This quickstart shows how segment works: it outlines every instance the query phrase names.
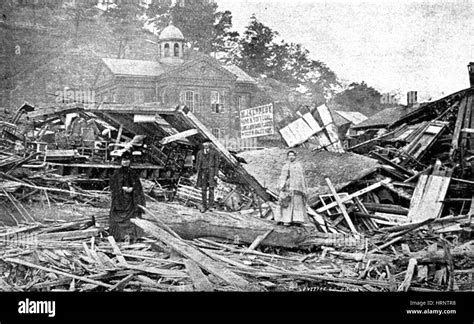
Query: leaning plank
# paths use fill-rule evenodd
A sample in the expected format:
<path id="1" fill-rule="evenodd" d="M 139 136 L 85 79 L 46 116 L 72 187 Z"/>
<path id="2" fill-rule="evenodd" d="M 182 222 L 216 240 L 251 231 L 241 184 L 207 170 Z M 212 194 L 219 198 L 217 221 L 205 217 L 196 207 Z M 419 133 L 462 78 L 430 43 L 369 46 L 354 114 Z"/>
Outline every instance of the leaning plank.
<path id="1" fill-rule="evenodd" d="M 474 193 L 472 196 L 470 210 L 468 214 L 469 215 L 470 215 L 474 216 Z"/>
<path id="2" fill-rule="evenodd" d="M 212 142 L 226 162 L 230 164 L 233 168 L 236 173 L 242 177 L 249 186 L 253 188 L 260 197 L 265 201 L 270 200 L 270 196 L 264 187 L 252 176 L 246 171 L 243 167 L 230 153 L 221 143 L 202 123 L 195 115 L 190 112 L 186 113 L 182 112 L 182 116 L 193 126 L 191 127 L 198 129 L 202 135 L 203 135 Z"/>
<path id="3" fill-rule="evenodd" d="M 263 240 L 264 241 L 273 230 L 272 228 L 265 233 L 261 235 L 257 236 L 257 237 L 253 243 L 249 246 L 248 251 L 252 251 L 256 249 L 260 244 Z"/>
<path id="4" fill-rule="evenodd" d="M 419 182 L 419 187 L 417 184 L 412 202 L 410 205 L 410 210 L 408 214 L 408 217 L 411 222 L 420 222 L 432 218 L 438 218 L 442 211 L 445 202 L 443 202 L 447 192 L 451 178 L 449 177 L 437 176 L 421 176 Z M 427 183 L 423 187 L 423 181 Z M 427 177 L 427 180 L 423 179 Z"/>
<path id="5" fill-rule="evenodd" d="M 193 282 L 194 287 L 196 291 L 214 291 L 214 289 L 212 284 L 201 270 L 198 265 L 194 262 L 190 260 L 186 260 L 188 261 L 185 261 L 186 269 L 190 277 Z"/>
<path id="6" fill-rule="evenodd" d="M 463 122 L 466 108 L 467 104 L 467 100 L 466 98 L 467 97 L 463 98 L 459 108 L 456 121 L 452 139 L 451 150 L 450 154 L 451 158 L 453 158 L 455 153 L 458 151 L 459 147 L 459 141 Z"/>
<path id="7" fill-rule="evenodd" d="M 92 228 L 90 229 L 74 231 L 71 231 L 55 233 L 50 233 L 40 234 L 37 236 L 38 240 L 43 241 L 43 240 L 48 241 L 57 241 L 76 240 L 94 237 L 99 235 L 100 229 L 98 228 Z"/>
<path id="8" fill-rule="evenodd" d="M 340 140 L 337 132 L 337 128 L 334 122 L 330 112 L 326 105 L 322 105 L 316 108 L 321 118 L 323 124 L 323 128 L 325 128 L 332 145 L 332 147 L 335 152 L 344 153 L 344 149 Z"/>
<path id="9" fill-rule="evenodd" d="M 415 258 L 411 258 L 413 259 L 410 259 L 404 281 L 402 283 L 398 288 L 397 291 L 408 291 L 409 287 L 410 287 L 414 272 L 417 264 L 417 260 Z"/>
<path id="10" fill-rule="evenodd" d="M 141 228 L 146 232 L 152 235 L 175 250 L 179 253 L 195 262 L 201 267 L 230 284 L 242 288 L 249 288 L 249 282 L 219 264 L 205 255 L 198 249 L 175 237 L 166 231 L 148 221 L 140 219 L 132 219 L 132 223 L 133 223 Z"/>
<path id="11" fill-rule="evenodd" d="M 83 277 L 57 270 L 48 268 L 41 266 L 25 261 L 18 259 L 9 258 L 5 258 L 4 261 L 11 263 L 19 264 L 24 266 L 41 270 L 61 275 L 67 277 L 86 282 L 100 286 L 102 286 L 107 288 L 111 288 L 114 286 L 102 282 L 90 279 L 86 277 Z"/>
<path id="12" fill-rule="evenodd" d="M 189 130 L 165 137 L 160 141 L 161 146 L 162 145 L 165 145 L 179 140 L 184 139 L 191 136 L 195 135 L 199 133 L 198 130 L 194 129 L 191 129 Z"/>
<path id="13" fill-rule="evenodd" d="M 351 220 L 343 203 L 332 183 L 329 178 L 325 178 L 325 180 L 335 199 L 337 204 L 341 210 L 346 221 L 349 226 L 349 227 L 353 233 L 358 233 Z"/>
<path id="14" fill-rule="evenodd" d="M 119 281 L 113 286 L 109 289 L 107 290 L 110 291 L 114 291 L 114 290 L 118 291 L 122 291 L 129 282 L 133 279 L 134 275 L 135 274 L 130 274 L 123 279 Z"/>
<path id="15" fill-rule="evenodd" d="M 117 258 L 119 265 L 127 265 L 127 262 L 121 252 L 113 236 L 108 236 L 107 238 L 113 249 L 113 251 Z"/>
<path id="16" fill-rule="evenodd" d="M 350 194 L 349 195 L 345 197 L 341 197 L 340 199 L 342 203 L 350 200 L 354 198 L 362 195 L 376 189 L 385 184 L 386 184 L 390 183 L 391 179 L 385 179 L 381 181 L 371 185 L 354 193 Z M 317 213 L 321 213 L 338 205 L 339 204 L 335 201 L 336 202 L 331 202 L 331 203 L 316 210 Z"/>

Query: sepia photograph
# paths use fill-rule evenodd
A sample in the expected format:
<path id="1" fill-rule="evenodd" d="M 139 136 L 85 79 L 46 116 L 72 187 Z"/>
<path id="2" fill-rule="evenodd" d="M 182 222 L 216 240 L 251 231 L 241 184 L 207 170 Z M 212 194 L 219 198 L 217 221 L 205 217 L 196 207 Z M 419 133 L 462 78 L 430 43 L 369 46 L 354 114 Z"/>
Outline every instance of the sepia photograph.
<path id="1" fill-rule="evenodd" d="M 123 312 L 136 313 L 238 311 L 290 311 L 321 312 L 336 319 L 345 314 L 353 321 L 388 318 L 408 322 L 473 323 L 474 212 L 474 0 L 0 0 L 0 300 L 0 322 L 69 322 L 70 318 L 94 320 L 94 312 L 120 319 Z"/>

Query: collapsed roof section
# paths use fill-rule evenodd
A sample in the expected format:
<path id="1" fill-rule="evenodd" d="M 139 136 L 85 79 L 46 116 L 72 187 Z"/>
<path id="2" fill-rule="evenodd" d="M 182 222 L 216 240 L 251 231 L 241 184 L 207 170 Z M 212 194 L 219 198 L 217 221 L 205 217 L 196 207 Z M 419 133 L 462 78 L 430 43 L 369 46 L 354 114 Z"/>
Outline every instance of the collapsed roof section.
<path id="1" fill-rule="evenodd" d="M 186 106 L 170 107 L 171 108 L 153 105 L 143 105 L 139 106 L 102 104 L 98 106 L 90 105 L 85 107 L 85 111 L 92 113 L 103 119 L 115 127 L 122 127 L 136 135 L 143 135 L 153 137 L 161 137 L 162 142 L 170 142 L 167 140 L 182 140 L 186 139 L 192 145 L 200 145 L 205 141 L 211 141 L 219 153 L 221 157 L 231 168 L 234 178 L 238 178 L 242 184 L 247 186 L 252 189 L 257 195 L 265 201 L 269 200 L 270 196 L 266 189 L 252 176 L 243 168 L 237 160 L 201 122 L 196 117 Z"/>

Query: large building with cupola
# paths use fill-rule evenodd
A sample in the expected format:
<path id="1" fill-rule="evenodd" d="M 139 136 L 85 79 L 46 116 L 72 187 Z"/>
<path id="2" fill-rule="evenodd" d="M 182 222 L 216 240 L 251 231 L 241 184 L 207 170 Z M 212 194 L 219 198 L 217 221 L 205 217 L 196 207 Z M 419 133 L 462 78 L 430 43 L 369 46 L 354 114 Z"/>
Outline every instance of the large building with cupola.
<path id="1" fill-rule="evenodd" d="M 216 59 L 212 57 L 188 48 L 185 38 L 180 30 L 172 24 L 162 30 L 157 41 L 158 53 L 156 60 L 151 61 L 105 58 L 101 59 L 103 63 L 96 78 L 94 85 L 96 100 L 103 103 L 127 104 L 136 105 L 154 103 L 161 106 L 170 107 L 180 105 L 185 105 L 212 131 L 213 135 L 220 139 L 241 139 L 240 111 L 266 102 L 260 97 L 256 81 L 245 72 L 236 66 L 232 65 L 223 65 Z M 256 137 L 239 142 L 241 147 L 256 147 Z"/>

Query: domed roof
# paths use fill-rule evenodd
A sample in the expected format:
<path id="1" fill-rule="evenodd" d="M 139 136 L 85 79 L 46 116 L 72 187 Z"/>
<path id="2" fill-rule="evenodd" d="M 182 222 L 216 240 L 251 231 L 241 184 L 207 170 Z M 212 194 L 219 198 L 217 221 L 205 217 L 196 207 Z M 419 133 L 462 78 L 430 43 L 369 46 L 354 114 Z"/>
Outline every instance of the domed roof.
<path id="1" fill-rule="evenodd" d="M 184 37 L 181 31 L 171 23 L 167 26 L 167 27 L 163 29 L 161 33 L 160 32 L 159 40 L 184 40 Z"/>

